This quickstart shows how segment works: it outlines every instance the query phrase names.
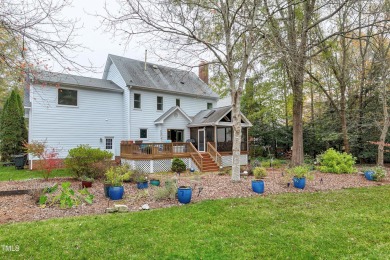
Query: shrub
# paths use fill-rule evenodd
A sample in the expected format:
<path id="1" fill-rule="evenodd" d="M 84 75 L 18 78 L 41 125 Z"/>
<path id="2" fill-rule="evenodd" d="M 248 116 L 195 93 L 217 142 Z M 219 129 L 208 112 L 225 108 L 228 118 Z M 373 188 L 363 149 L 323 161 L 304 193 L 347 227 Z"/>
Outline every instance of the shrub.
<path id="1" fill-rule="evenodd" d="M 287 173 L 292 176 L 298 178 L 305 178 L 303 177 L 310 179 L 313 177 L 312 175 L 309 167 L 305 165 L 300 165 L 302 166 L 296 166 L 287 170 Z"/>
<path id="2" fill-rule="evenodd" d="M 356 172 L 356 168 L 354 168 L 356 158 L 355 158 L 350 154 L 345 153 L 341 153 L 337 151 L 332 148 L 331 148 L 326 151 L 326 152 L 319 156 L 319 162 L 320 164 L 319 169 L 321 172 L 338 173 L 336 174 L 347 173 L 351 173 Z"/>
<path id="3" fill-rule="evenodd" d="M 154 197 L 156 200 L 175 199 L 177 191 L 177 182 L 173 180 L 167 180 L 164 187 L 158 187 L 155 192 Z"/>
<path id="4" fill-rule="evenodd" d="M 136 169 L 133 171 L 132 178 L 135 182 L 143 182 L 147 181 L 148 178 L 146 173 L 140 169 Z"/>
<path id="5" fill-rule="evenodd" d="M 58 153 L 55 148 L 47 148 L 45 142 L 35 141 L 30 142 L 32 143 L 24 143 L 24 145 L 27 150 L 27 152 L 31 154 L 39 159 L 38 163 L 39 169 L 43 172 L 43 176 L 45 180 L 49 180 L 48 179 L 52 171 L 57 168 L 61 165 L 60 161 L 58 158 Z"/>
<path id="6" fill-rule="evenodd" d="M 172 163 L 171 170 L 174 172 L 179 172 L 177 173 L 184 172 L 186 170 L 186 166 L 184 162 L 182 162 L 184 161 L 178 158 L 173 158 Z"/>
<path id="7" fill-rule="evenodd" d="M 262 167 L 256 167 L 255 169 L 254 167 L 253 173 L 255 177 L 255 179 L 261 179 L 265 177 L 266 177 L 267 173 L 266 168 Z"/>
<path id="8" fill-rule="evenodd" d="M 382 167 L 378 166 L 374 168 L 373 180 L 378 181 L 380 181 L 386 177 L 386 170 Z"/>
<path id="9" fill-rule="evenodd" d="M 106 183 L 112 186 L 117 186 L 115 187 L 121 186 L 123 185 L 123 181 L 126 180 L 127 180 L 131 177 L 133 173 L 128 165 L 122 165 L 124 166 L 111 167 L 105 172 Z"/>
<path id="10" fill-rule="evenodd" d="M 81 145 L 76 148 L 69 150 L 69 154 L 65 160 L 65 165 L 71 172 L 75 177 L 79 178 L 85 175 L 86 177 L 97 179 L 102 177 L 107 169 L 110 165 L 113 154 L 110 152 L 101 150 L 98 148 L 92 148 L 87 145 Z"/>
<path id="11" fill-rule="evenodd" d="M 6 101 L 1 112 L 0 131 L 0 152 L 2 161 L 8 161 L 12 159 L 11 155 L 15 155 L 23 153 L 24 151 L 23 143 L 27 140 L 27 129 L 25 124 L 24 113 L 22 104 L 20 96 L 16 90 L 12 90 L 11 94 Z"/>

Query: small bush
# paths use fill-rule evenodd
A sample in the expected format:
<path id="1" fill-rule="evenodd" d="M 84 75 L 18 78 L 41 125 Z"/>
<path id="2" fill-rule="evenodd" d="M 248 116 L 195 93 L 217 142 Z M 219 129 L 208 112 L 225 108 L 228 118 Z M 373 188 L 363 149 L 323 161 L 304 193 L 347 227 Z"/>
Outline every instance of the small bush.
<path id="1" fill-rule="evenodd" d="M 310 179 L 312 178 L 312 175 L 309 167 L 305 165 L 301 165 L 303 166 L 296 166 L 287 170 L 287 173 L 292 176 L 294 177 L 301 178 L 305 178 L 303 177 Z"/>
<path id="2" fill-rule="evenodd" d="M 158 200 L 175 199 L 177 191 L 177 182 L 173 180 L 167 180 L 164 187 L 158 187 L 155 192 L 154 197 L 157 201 Z"/>
<path id="3" fill-rule="evenodd" d="M 262 167 L 256 167 L 255 169 L 254 167 L 253 173 L 255 177 L 255 179 L 261 179 L 265 177 L 266 177 L 267 173 L 266 168 Z"/>
<path id="4" fill-rule="evenodd" d="M 98 148 L 92 148 L 87 145 L 81 145 L 76 148 L 71 149 L 65 161 L 66 166 L 77 179 L 85 175 L 86 177 L 97 179 L 103 177 L 106 170 L 109 168 L 113 154 L 110 152 L 101 150 Z"/>
<path id="5" fill-rule="evenodd" d="M 374 168 L 373 180 L 378 181 L 380 181 L 386 177 L 386 170 L 382 167 L 378 166 Z"/>
<path id="6" fill-rule="evenodd" d="M 180 173 L 185 171 L 186 170 L 186 166 L 184 162 L 182 162 L 184 161 L 178 158 L 173 158 L 172 163 L 171 169 L 173 172 L 177 172 Z"/>
<path id="7" fill-rule="evenodd" d="M 326 152 L 319 156 L 319 164 L 320 162 L 319 170 L 322 172 L 335 173 L 339 174 L 344 173 L 353 173 L 357 171 L 354 167 L 356 158 L 355 158 L 350 154 L 345 153 L 341 153 L 337 151 L 332 148 L 331 148 L 326 151 Z"/>
<path id="8" fill-rule="evenodd" d="M 114 186 L 118 187 L 123 185 L 123 181 L 126 180 L 127 180 L 131 177 L 133 173 L 130 169 L 128 165 L 124 165 L 122 166 L 114 167 L 110 167 L 105 173 L 106 183 L 112 186 Z"/>

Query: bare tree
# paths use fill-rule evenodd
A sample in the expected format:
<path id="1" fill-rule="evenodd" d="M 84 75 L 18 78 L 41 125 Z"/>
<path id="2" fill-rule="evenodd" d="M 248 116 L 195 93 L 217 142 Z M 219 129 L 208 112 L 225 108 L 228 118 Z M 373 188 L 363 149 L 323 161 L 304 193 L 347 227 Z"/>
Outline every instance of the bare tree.
<path id="1" fill-rule="evenodd" d="M 1 62 L 16 70 L 24 71 L 25 69 L 40 66 L 45 66 L 50 62 L 54 62 L 60 65 L 64 70 L 75 69 L 85 69 L 86 67 L 72 60 L 73 57 L 68 54 L 76 51 L 81 45 L 74 43 L 74 38 L 77 21 L 63 17 L 62 12 L 64 8 L 70 5 L 71 0 L 22 0 L 18 1 L 8 0 L 2 0 L 0 3 L 0 30 L 6 32 L 8 36 L 7 41 L 13 41 L 12 46 L 16 47 L 19 53 L 18 57 L 6 55 L 8 54 L 2 51 L 0 55 Z"/>
<path id="2" fill-rule="evenodd" d="M 232 180 L 237 182 L 240 178 L 240 170 L 239 165 L 241 137 L 241 125 L 240 100 L 248 70 L 258 58 L 258 52 L 262 35 L 260 31 L 265 21 L 258 19 L 260 0 L 221 0 L 217 1 L 211 0 L 181 0 L 177 1 L 161 0 L 122 0 L 118 2 L 121 6 L 119 13 L 111 13 L 107 10 L 105 21 L 107 29 L 128 39 L 135 35 L 148 35 L 152 40 L 153 44 L 164 45 L 168 48 L 175 50 L 177 56 L 186 55 L 195 56 L 199 58 L 206 57 L 212 57 L 213 61 L 222 67 L 228 80 L 231 97 L 232 107 L 233 135 L 233 157 Z"/>

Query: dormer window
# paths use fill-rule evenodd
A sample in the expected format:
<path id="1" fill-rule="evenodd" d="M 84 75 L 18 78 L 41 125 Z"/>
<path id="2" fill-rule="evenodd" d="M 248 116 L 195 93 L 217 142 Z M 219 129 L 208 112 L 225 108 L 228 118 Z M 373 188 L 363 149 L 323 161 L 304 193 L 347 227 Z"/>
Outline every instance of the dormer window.
<path id="1" fill-rule="evenodd" d="M 157 96 L 157 109 L 158 111 L 162 111 L 163 109 L 163 97 L 159 96 Z"/>
<path id="2" fill-rule="evenodd" d="M 58 89 L 58 105 L 75 106 L 77 106 L 77 90 L 63 89 Z"/>

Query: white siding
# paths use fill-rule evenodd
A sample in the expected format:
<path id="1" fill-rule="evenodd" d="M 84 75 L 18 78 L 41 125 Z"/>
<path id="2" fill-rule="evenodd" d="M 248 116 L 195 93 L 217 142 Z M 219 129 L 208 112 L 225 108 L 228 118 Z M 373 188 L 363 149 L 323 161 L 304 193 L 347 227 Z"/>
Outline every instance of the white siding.
<path id="1" fill-rule="evenodd" d="M 189 123 L 190 123 L 186 117 L 180 112 L 176 111 L 163 121 L 165 122 L 164 123 L 161 128 L 162 129 L 161 138 L 162 136 L 161 141 L 163 141 L 167 140 L 167 130 L 170 129 L 180 129 L 184 130 L 184 134 L 183 139 L 184 142 L 188 139 L 190 138 L 190 129 L 185 126 Z M 174 117 L 176 113 L 177 117 Z"/>
<path id="2" fill-rule="evenodd" d="M 106 79 L 112 81 L 124 90 L 123 97 L 123 112 L 124 110 L 122 121 L 123 126 L 126 134 L 124 135 L 124 139 L 128 140 L 129 138 L 130 140 L 130 112 L 129 110 L 130 102 L 129 98 L 130 92 L 124 80 L 118 70 L 116 66 L 112 63 L 111 64 Z"/>
<path id="3" fill-rule="evenodd" d="M 195 116 L 199 111 L 207 109 L 207 103 L 213 103 L 214 108 L 216 105 L 216 101 L 211 99 L 200 98 L 171 94 L 141 90 L 131 89 L 130 94 L 130 140 L 140 140 L 140 129 L 144 128 L 148 129 L 148 138 L 143 141 L 148 142 L 160 142 L 160 127 L 155 125 L 154 121 L 170 108 L 176 105 L 176 99 L 180 98 L 180 106 L 188 116 Z M 141 94 L 141 109 L 134 109 L 134 93 L 138 93 Z M 163 96 L 163 111 L 157 111 L 157 96 Z M 186 127 L 185 136 L 189 138 L 189 129 Z M 166 130 L 165 132 L 161 129 L 164 138 L 166 138 Z M 180 129 L 176 125 L 172 129 Z"/>
<path id="4" fill-rule="evenodd" d="M 33 97 L 32 112 L 30 119 L 30 132 L 29 141 L 38 140 L 42 141 L 46 140 L 49 147 L 56 148 L 60 153 L 61 158 L 66 157 L 69 149 L 73 148 L 81 144 L 88 144 L 93 147 L 105 149 L 105 137 L 113 137 L 114 145 L 115 155 L 120 156 L 120 141 L 124 139 L 125 134 L 123 120 L 123 93 L 102 91 L 85 89 L 77 89 L 78 103 L 78 107 L 64 106 L 57 106 L 57 98 L 58 88 L 51 86 L 46 86 L 34 85 L 32 93 Z"/>

